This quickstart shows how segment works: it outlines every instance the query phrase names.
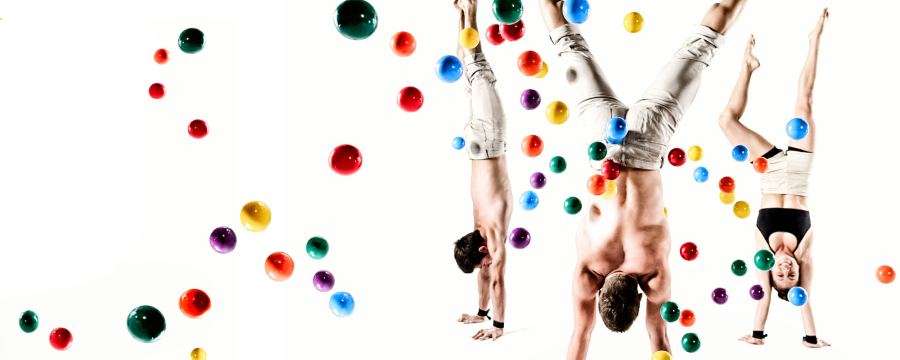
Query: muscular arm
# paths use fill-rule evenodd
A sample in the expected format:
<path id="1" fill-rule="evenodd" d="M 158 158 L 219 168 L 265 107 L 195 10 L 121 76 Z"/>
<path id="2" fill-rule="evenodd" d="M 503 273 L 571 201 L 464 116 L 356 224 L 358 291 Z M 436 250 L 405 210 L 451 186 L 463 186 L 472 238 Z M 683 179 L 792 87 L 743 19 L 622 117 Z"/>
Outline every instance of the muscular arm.
<path id="1" fill-rule="evenodd" d="M 504 281 L 506 255 L 504 242 L 505 238 L 505 230 L 501 231 L 499 229 L 488 231 L 487 237 L 488 249 L 493 259 L 490 268 L 490 277 L 489 284 L 491 301 L 494 307 L 494 321 L 500 322 L 504 322 L 506 293 L 505 292 L 505 279 Z"/>
<path id="2" fill-rule="evenodd" d="M 800 308 L 805 332 L 806 335 L 817 335 L 815 325 L 814 319 L 811 307 L 811 302 L 812 296 L 811 287 L 813 280 L 813 261 L 811 251 L 811 247 L 808 247 L 804 253 L 804 254 L 800 268 L 801 279 L 800 286 L 807 291 L 808 299 L 806 304 Z M 806 239 L 807 243 L 803 245 L 811 245 L 812 239 Z"/>
<path id="3" fill-rule="evenodd" d="M 664 350 L 671 353 L 667 333 L 667 324 L 660 314 L 660 310 L 663 304 L 671 300 L 671 278 L 668 272 L 667 265 L 661 272 L 649 280 L 644 288 L 644 292 L 647 297 L 646 312 L 645 311 L 646 324 L 651 346 L 651 352 L 655 353 L 656 351 Z"/>
<path id="4" fill-rule="evenodd" d="M 488 310 L 491 292 L 490 289 L 491 272 L 486 270 L 480 270 L 477 279 L 478 286 L 479 304 L 479 309 Z"/>
<path id="5" fill-rule="evenodd" d="M 585 359 L 587 354 L 593 329 L 596 323 L 597 307 L 597 293 L 602 282 L 598 277 L 583 265 L 578 265 L 575 270 L 572 290 L 574 314 L 574 329 L 571 337 L 567 355 L 567 360 L 581 360 Z"/>

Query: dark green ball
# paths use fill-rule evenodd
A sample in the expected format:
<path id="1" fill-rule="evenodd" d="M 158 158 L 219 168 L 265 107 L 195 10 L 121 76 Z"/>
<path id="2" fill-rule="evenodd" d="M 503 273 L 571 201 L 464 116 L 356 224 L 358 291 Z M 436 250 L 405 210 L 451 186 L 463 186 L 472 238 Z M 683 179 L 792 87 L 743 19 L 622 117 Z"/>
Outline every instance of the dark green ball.
<path id="1" fill-rule="evenodd" d="M 567 213 L 572 215 L 576 214 L 580 212 L 582 208 L 582 202 L 576 197 L 570 197 L 565 200 L 564 205 L 564 209 Z"/>
<path id="2" fill-rule="evenodd" d="M 20 315 L 19 321 L 19 325 L 22 331 L 26 333 L 31 333 L 35 331 L 38 327 L 39 321 L 38 317 L 34 311 L 28 310 Z"/>
<path id="3" fill-rule="evenodd" d="M 734 274 L 738 276 L 744 276 L 747 272 L 747 267 L 744 261 L 740 260 L 737 260 L 732 263 L 731 269 Z"/>
<path id="4" fill-rule="evenodd" d="M 605 144 L 601 142 L 594 142 L 589 146 L 588 153 L 589 156 L 592 160 L 597 161 L 604 159 L 607 154 L 607 148 Z"/>
<path id="5" fill-rule="evenodd" d="M 157 341 L 164 333 L 166 329 L 166 325 L 165 318 L 159 310 L 151 306 L 145 305 L 134 308 L 128 316 L 127 322 L 127 326 L 130 333 L 136 340 L 146 343 L 151 343 Z"/>
<path id="6" fill-rule="evenodd" d="M 327 255 L 329 248 L 328 242 L 324 238 L 320 237 L 313 237 L 308 241 L 306 246 L 306 250 L 308 254 L 311 258 L 316 260 L 324 258 Z"/>
<path id="7" fill-rule="evenodd" d="M 688 333 L 683 336 L 682 341 L 682 346 L 684 350 L 690 353 L 693 353 L 699 350 L 701 344 L 698 336 L 694 333 Z"/>
<path id="8" fill-rule="evenodd" d="M 770 250 L 762 249 L 757 252 L 754 258 L 755 265 L 759 270 L 766 271 L 770 270 L 771 268 L 775 266 L 775 260 L 774 255 Z"/>
<path id="9" fill-rule="evenodd" d="M 203 32 L 195 28 L 190 28 L 183 31 L 179 36 L 178 45 L 182 51 L 188 54 L 193 54 L 202 50 L 205 45 L 205 37 Z"/>
<path id="10" fill-rule="evenodd" d="M 377 28 L 378 22 L 377 14 L 373 6 L 366 1 L 362 0 L 346 0 L 338 6 L 334 13 L 334 24 L 337 30 L 345 37 L 352 40 L 360 40 L 365 39 L 372 35 Z"/>
<path id="11" fill-rule="evenodd" d="M 513 24 L 520 20 L 523 14 L 523 5 L 521 0 L 494 0 L 493 5 L 493 14 L 498 21 L 504 24 Z"/>
<path id="12" fill-rule="evenodd" d="M 680 317 L 680 310 L 677 304 L 671 301 L 664 303 L 661 307 L 660 312 L 662 317 L 665 321 L 670 323 L 677 321 Z"/>
<path id="13" fill-rule="evenodd" d="M 550 164 L 550 170 L 554 173 L 558 174 L 563 172 L 566 170 L 567 166 L 566 160 L 562 157 L 560 156 L 556 156 L 551 159 Z"/>

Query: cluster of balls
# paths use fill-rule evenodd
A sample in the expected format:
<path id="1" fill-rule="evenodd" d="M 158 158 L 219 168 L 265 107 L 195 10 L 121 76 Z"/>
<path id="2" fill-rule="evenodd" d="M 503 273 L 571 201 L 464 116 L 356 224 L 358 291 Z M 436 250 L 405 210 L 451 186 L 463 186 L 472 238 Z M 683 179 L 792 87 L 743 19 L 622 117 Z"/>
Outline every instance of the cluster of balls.
<path id="1" fill-rule="evenodd" d="M 205 35 L 201 30 L 194 28 L 190 28 L 183 31 L 178 38 L 178 46 L 185 54 L 195 54 L 201 51 L 205 45 Z M 207 136 L 209 130 L 206 121 L 199 119 L 195 119 L 189 123 L 188 130 L 188 134 L 195 139 L 201 139 Z M 163 98 L 166 94 L 166 89 L 164 85 L 160 83 L 153 83 L 149 89 L 149 94 L 151 98 L 159 100 Z M 154 54 L 153 58 L 156 63 L 160 65 L 166 65 L 170 60 L 170 55 L 167 49 L 162 48 L 157 50 Z"/>

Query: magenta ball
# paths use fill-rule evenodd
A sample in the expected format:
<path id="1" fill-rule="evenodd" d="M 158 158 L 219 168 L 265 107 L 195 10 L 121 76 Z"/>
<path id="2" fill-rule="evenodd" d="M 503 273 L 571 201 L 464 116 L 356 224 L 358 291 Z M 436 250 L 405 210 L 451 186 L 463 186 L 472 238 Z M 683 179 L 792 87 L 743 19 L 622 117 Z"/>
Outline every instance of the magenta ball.
<path id="1" fill-rule="evenodd" d="M 333 287 L 335 283 L 335 279 L 333 275 L 328 271 L 323 270 L 318 272 L 314 275 L 313 282 L 314 286 L 318 291 L 322 292 L 326 292 L 330 291 Z"/>
<path id="2" fill-rule="evenodd" d="M 760 285 L 753 285 L 750 290 L 750 295 L 752 299 L 756 300 L 760 300 L 764 297 L 765 293 L 763 289 Z"/>
<path id="3" fill-rule="evenodd" d="M 546 184 L 546 178 L 544 174 L 540 172 L 535 172 L 530 178 L 530 183 L 532 187 L 536 189 L 540 189 L 544 187 Z"/>
<path id="4" fill-rule="evenodd" d="M 509 241 L 514 248 L 519 249 L 523 249 L 529 245 L 531 238 L 529 232 L 523 228 L 516 228 L 510 233 L 509 237 Z"/>
<path id="5" fill-rule="evenodd" d="M 538 92 L 532 89 L 528 89 L 523 92 L 520 98 L 521 105 L 527 110 L 531 110 L 535 109 L 539 106 L 541 102 L 541 98 Z"/>
<path id="6" fill-rule="evenodd" d="M 712 300 L 717 304 L 721 305 L 726 303 L 728 299 L 728 296 L 725 289 L 723 288 L 717 288 L 713 291 L 712 296 Z"/>
<path id="7" fill-rule="evenodd" d="M 222 254 L 227 254 L 235 249 L 237 240 L 236 235 L 232 229 L 223 226 L 214 229 L 209 238 L 210 245 L 215 252 Z"/>

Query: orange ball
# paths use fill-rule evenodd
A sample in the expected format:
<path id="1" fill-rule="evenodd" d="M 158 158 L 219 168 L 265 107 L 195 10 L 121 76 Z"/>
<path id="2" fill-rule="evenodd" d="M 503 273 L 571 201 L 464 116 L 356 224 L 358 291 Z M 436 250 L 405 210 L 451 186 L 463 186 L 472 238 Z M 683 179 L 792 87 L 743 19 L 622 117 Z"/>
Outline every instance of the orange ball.
<path id="1" fill-rule="evenodd" d="M 521 73 L 527 76 L 533 76 L 537 74 L 541 71 L 543 62 L 539 54 L 533 51 L 525 51 L 519 56 L 518 61 L 518 67 Z"/>
<path id="2" fill-rule="evenodd" d="M 720 180 L 719 185 L 720 190 L 724 193 L 733 193 L 736 187 L 734 179 L 728 176 L 724 177 Z"/>
<path id="3" fill-rule="evenodd" d="M 756 159 L 753 164 L 754 170 L 759 173 L 764 173 L 767 171 L 768 167 L 768 163 L 767 159 L 761 157 L 757 159 Z"/>
<path id="4" fill-rule="evenodd" d="M 162 65 L 167 63 L 169 60 L 169 52 L 165 49 L 159 49 L 155 52 L 154 57 L 154 61 L 158 64 Z"/>
<path id="5" fill-rule="evenodd" d="M 594 195 L 599 196 L 603 194 L 607 191 L 607 181 L 603 176 L 595 174 L 589 178 L 587 184 L 587 188 L 590 193 Z"/>
<path id="6" fill-rule="evenodd" d="M 884 265 L 877 268 L 876 275 L 877 279 L 882 283 L 887 284 L 892 282 L 895 280 L 896 274 L 890 266 Z"/>
<path id="7" fill-rule="evenodd" d="M 529 157 L 535 157 L 541 154 L 543 150 L 544 145 L 542 139 L 535 135 L 528 135 L 523 139 L 521 147 L 524 154 Z"/>
<path id="8" fill-rule="evenodd" d="M 291 276 L 294 270 L 294 262 L 288 254 L 283 252 L 274 252 L 266 259 L 265 266 L 265 270 L 268 277 L 273 280 L 280 282 L 288 280 Z"/>
<path id="9" fill-rule="evenodd" d="M 692 326 L 695 322 L 696 321 L 695 314 L 690 310 L 682 310 L 681 315 L 679 321 L 683 326 L 688 327 Z"/>
<path id="10" fill-rule="evenodd" d="M 404 31 L 402 31 L 397 33 L 392 36 L 390 45 L 393 52 L 398 56 L 403 57 L 407 57 L 411 55 L 415 52 L 417 45 L 416 41 L 413 35 Z"/>

